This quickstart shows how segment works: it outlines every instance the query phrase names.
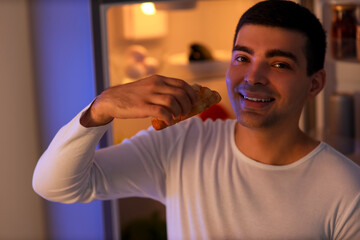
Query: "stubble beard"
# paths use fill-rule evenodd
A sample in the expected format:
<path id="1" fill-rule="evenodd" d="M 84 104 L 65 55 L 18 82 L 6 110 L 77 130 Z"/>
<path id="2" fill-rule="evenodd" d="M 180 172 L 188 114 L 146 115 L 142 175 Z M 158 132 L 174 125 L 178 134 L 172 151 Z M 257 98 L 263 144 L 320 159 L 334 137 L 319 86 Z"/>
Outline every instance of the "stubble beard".
<path id="1" fill-rule="evenodd" d="M 277 120 L 277 117 L 273 116 L 265 116 L 257 113 L 247 112 L 239 112 L 236 114 L 237 118 L 237 122 L 243 126 L 247 128 L 254 129 L 266 129 L 276 125 Z"/>

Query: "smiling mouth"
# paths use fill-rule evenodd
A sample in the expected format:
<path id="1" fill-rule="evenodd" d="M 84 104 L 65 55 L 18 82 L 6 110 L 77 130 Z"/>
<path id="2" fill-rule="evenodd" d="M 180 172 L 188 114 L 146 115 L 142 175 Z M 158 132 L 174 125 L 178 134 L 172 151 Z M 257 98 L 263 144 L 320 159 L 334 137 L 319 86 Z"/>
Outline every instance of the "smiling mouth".
<path id="1" fill-rule="evenodd" d="M 241 95 L 243 99 L 255 102 L 260 102 L 264 103 L 271 102 L 275 100 L 274 98 L 258 98 L 248 97 L 241 94 L 239 95 Z"/>

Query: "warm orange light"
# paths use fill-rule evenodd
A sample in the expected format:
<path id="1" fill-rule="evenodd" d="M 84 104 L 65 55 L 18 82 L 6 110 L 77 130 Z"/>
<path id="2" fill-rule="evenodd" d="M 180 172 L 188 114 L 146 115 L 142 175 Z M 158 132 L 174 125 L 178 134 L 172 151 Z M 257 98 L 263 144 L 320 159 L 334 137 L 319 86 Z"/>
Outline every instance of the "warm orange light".
<path id="1" fill-rule="evenodd" d="M 144 14 L 149 15 L 153 15 L 157 12 L 156 11 L 154 3 L 150 2 L 145 2 L 147 3 L 142 3 L 141 5 L 141 9 Z"/>
<path id="2" fill-rule="evenodd" d="M 139 4 L 129 4 L 123 6 L 124 30 L 124 37 L 127 39 L 136 40 L 145 39 L 149 39 L 163 37 L 167 32 L 167 12 L 163 11 L 159 11 L 155 10 L 155 5 L 150 2 Z"/>

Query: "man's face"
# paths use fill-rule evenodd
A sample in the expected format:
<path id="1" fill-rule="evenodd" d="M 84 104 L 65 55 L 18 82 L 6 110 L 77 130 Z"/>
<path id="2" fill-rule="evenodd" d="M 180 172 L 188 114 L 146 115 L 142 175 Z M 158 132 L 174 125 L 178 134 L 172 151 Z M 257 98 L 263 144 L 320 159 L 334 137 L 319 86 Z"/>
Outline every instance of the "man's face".
<path id="1" fill-rule="evenodd" d="M 250 24 L 242 27 L 239 32 L 233 50 L 231 63 L 227 72 L 226 79 L 229 97 L 234 111 L 237 117 L 238 122 L 247 127 L 254 128 L 270 127 L 274 125 L 283 126 L 291 124 L 297 126 L 301 111 L 305 102 L 308 97 L 311 86 L 311 82 L 310 78 L 306 73 L 306 64 L 305 49 L 306 37 L 300 33 L 276 27 L 268 27 L 260 25 L 254 25 Z"/>

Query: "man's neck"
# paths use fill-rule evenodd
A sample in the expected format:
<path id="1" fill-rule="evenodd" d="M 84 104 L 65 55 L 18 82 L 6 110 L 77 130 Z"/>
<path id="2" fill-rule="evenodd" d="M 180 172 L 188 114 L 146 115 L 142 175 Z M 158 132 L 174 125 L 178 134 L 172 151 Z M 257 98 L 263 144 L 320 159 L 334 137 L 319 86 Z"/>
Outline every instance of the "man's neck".
<path id="1" fill-rule="evenodd" d="M 309 137 L 297 127 L 294 127 L 290 129 L 278 128 L 260 129 L 253 129 L 243 126 L 239 123 L 237 123 L 235 134 L 235 141 L 238 148 L 245 155 L 254 160 L 265 164 L 274 165 L 286 165 L 299 160 L 313 150 L 319 143 L 319 142 Z"/>

